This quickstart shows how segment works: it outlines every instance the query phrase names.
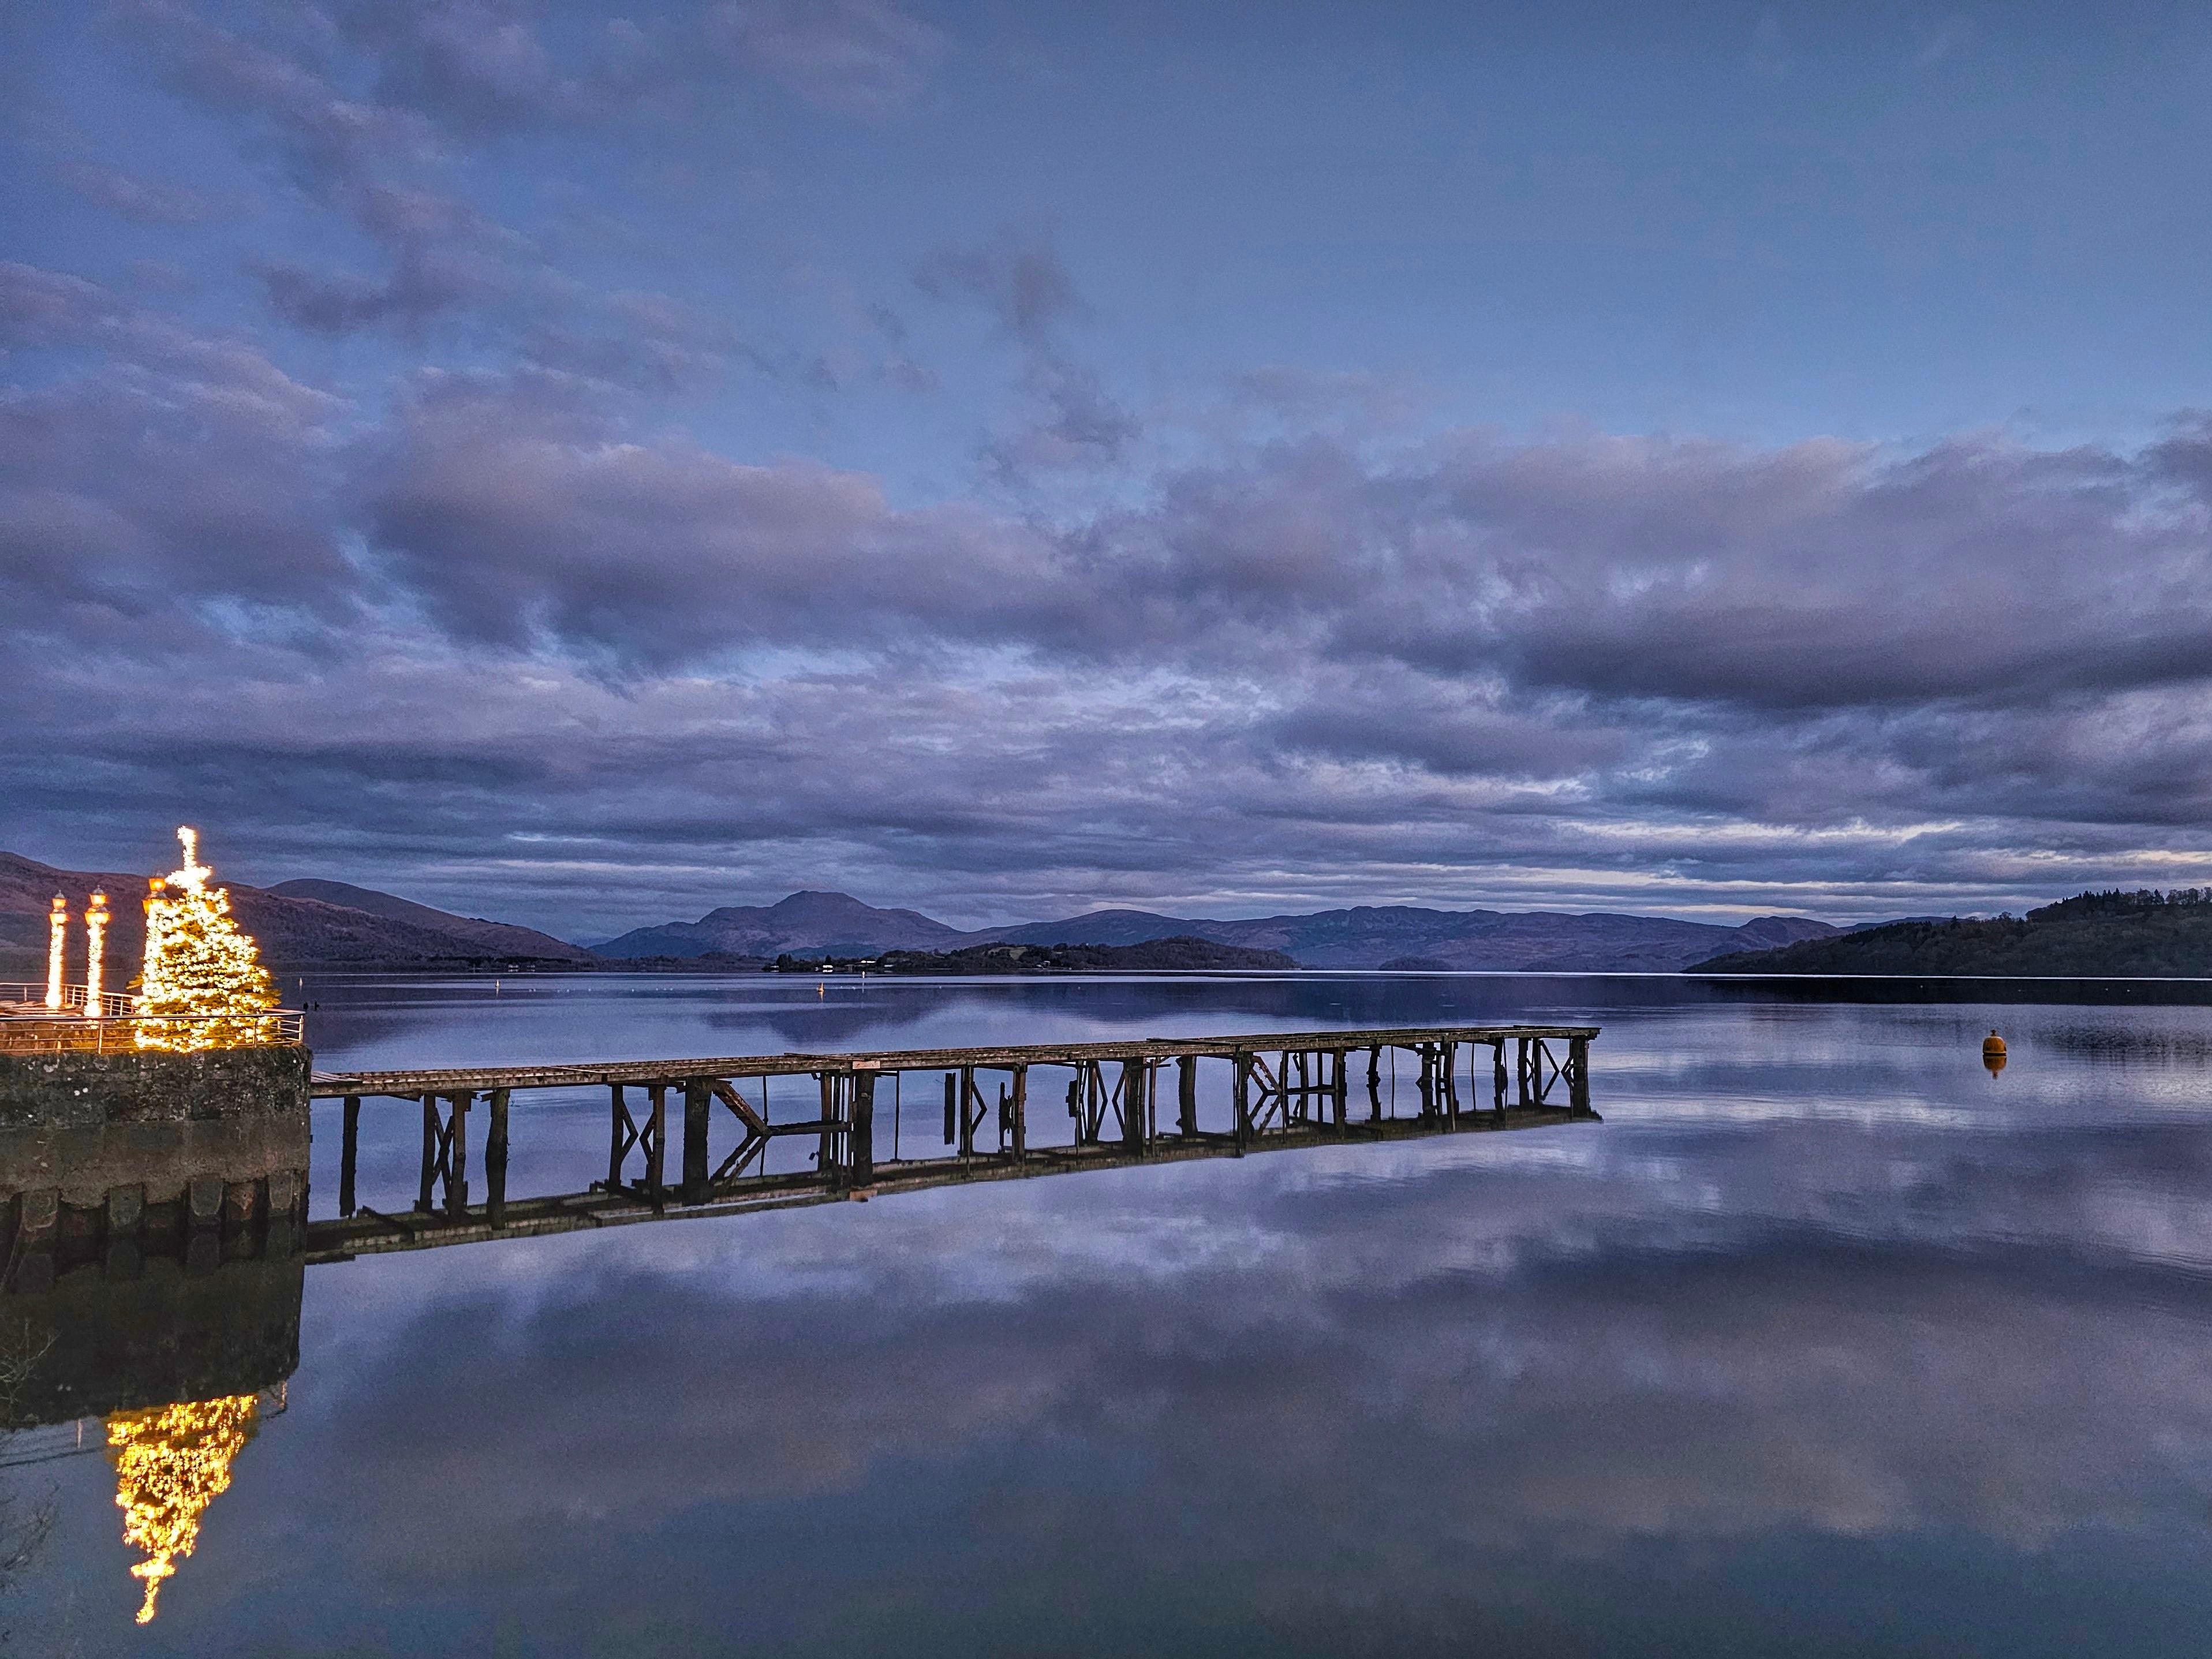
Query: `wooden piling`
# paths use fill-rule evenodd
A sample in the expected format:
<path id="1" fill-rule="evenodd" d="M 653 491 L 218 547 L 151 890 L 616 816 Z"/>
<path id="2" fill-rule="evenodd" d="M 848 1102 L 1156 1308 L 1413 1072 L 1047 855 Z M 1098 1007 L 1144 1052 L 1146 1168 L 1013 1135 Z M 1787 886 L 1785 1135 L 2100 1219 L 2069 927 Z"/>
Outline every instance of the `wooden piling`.
<path id="1" fill-rule="evenodd" d="M 458 1219 L 467 1209 L 466 1141 L 466 1116 L 474 1096 L 471 1091 L 457 1091 L 449 1097 L 450 1113 L 444 1139 L 446 1165 L 445 1194 L 448 1215 Z"/>
<path id="2" fill-rule="evenodd" d="M 357 1094 L 343 1097 L 342 1118 L 340 1188 L 339 1206 L 342 1217 L 351 1218 L 357 1211 L 356 1182 L 361 1099 Z"/>
<path id="3" fill-rule="evenodd" d="M 428 1213 L 432 1211 L 437 1175 L 439 1170 L 440 1129 L 437 1096 L 425 1092 L 421 1097 L 422 1123 L 422 1154 L 418 1195 L 415 1206 L 416 1212 Z"/>
<path id="4" fill-rule="evenodd" d="M 872 1124 L 877 1075 L 873 1071 L 856 1071 L 850 1079 L 850 1111 L 847 1133 L 847 1161 L 848 1181 L 854 1188 L 866 1187 L 873 1182 L 874 1175 Z"/>
<path id="5" fill-rule="evenodd" d="M 1147 1088 L 1150 1067 L 1145 1060 L 1133 1058 L 1121 1063 L 1120 1083 L 1124 1146 L 1132 1156 L 1143 1157 L 1147 1150 Z"/>
<path id="6" fill-rule="evenodd" d="M 712 1100 L 712 1079 L 693 1078 L 684 1080 L 684 1127 L 681 1151 L 682 1170 L 682 1201 L 687 1204 L 704 1203 L 709 1194 L 708 1135 Z"/>
<path id="7" fill-rule="evenodd" d="M 485 1148 L 485 1162 L 487 1182 L 487 1218 L 490 1226 L 496 1230 L 505 1226 L 506 1186 L 509 1152 L 508 1139 L 509 1089 L 499 1088 L 489 1091 L 489 1121 Z"/>
<path id="8" fill-rule="evenodd" d="M 646 1186 L 650 1201 L 655 1209 L 660 1208 L 665 1198 L 665 1158 L 667 1085 L 659 1081 L 648 1084 L 649 1123 L 646 1136 L 648 1142 L 645 1150 Z"/>
<path id="9" fill-rule="evenodd" d="M 1253 1133 L 1251 1091 L 1253 1066 L 1252 1054 L 1240 1052 L 1235 1056 L 1234 1115 L 1233 1138 L 1237 1152 L 1241 1156 L 1251 1142 Z"/>
<path id="10" fill-rule="evenodd" d="M 838 1164 L 838 1132 L 842 1121 L 842 1107 L 848 1078 L 841 1073 L 826 1071 L 819 1074 L 820 1127 L 817 1156 L 817 1168 L 824 1182 L 834 1182 Z"/>

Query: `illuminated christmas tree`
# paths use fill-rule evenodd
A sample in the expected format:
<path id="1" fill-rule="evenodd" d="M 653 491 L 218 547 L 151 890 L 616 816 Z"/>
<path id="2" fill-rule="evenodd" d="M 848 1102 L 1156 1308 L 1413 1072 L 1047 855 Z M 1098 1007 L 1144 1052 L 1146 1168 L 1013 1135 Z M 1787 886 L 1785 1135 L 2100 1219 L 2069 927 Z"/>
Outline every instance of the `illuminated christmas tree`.
<path id="1" fill-rule="evenodd" d="M 255 942 L 233 921 L 227 890 L 207 884 L 212 871 L 197 860 L 197 832 L 187 826 L 178 831 L 184 850 L 184 866 L 166 878 L 153 878 L 145 904 L 147 921 L 144 963 L 134 1011 L 139 1017 L 184 1015 L 213 1017 L 141 1023 L 136 1040 L 140 1048 L 182 1050 L 247 1046 L 279 1041 L 276 1021 L 253 1018 L 278 1006 L 270 976 L 259 963 Z"/>
<path id="2" fill-rule="evenodd" d="M 142 1626 L 154 1620 L 160 1588 L 176 1571 L 175 1561 L 194 1553 L 203 1512 L 230 1486 L 232 1462 L 258 1430 L 258 1396 L 246 1395 L 112 1414 L 106 1420 L 109 1455 L 117 1473 L 117 1505 L 125 1511 L 124 1541 L 149 1558 L 130 1571 L 145 1583 L 143 1601 L 136 1619 Z"/>

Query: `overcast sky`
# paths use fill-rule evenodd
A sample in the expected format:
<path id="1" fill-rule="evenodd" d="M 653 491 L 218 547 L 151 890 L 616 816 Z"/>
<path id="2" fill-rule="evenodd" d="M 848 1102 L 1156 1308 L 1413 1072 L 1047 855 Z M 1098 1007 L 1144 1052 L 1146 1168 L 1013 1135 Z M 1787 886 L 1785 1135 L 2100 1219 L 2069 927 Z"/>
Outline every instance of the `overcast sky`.
<path id="1" fill-rule="evenodd" d="M 2211 882 L 2212 9 L 2181 4 L 1602 4 L 942 6 L 866 0 L 678 6 L 10 1 L 0 21 L 0 847 L 71 867 L 167 868 L 182 820 L 238 880 L 326 875 L 585 938 L 811 885 L 976 924 L 1119 904 L 1221 915 L 1375 901 L 1833 918 L 2013 907 L 2088 885 Z"/>

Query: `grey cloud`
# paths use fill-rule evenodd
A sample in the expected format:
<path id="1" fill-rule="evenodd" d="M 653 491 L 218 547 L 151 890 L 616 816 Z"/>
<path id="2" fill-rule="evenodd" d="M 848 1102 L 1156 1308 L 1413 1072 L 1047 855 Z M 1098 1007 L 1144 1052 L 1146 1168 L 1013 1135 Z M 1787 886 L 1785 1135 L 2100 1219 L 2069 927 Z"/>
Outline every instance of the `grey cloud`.
<path id="1" fill-rule="evenodd" d="M 327 444 L 338 400 L 290 380 L 258 353 L 237 342 L 192 335 L 88 283 L 18 266 L 0 268 L 0 325 L 13 338 L 91 357 L 83 371 L 0 398 L 0 603 L 12 657 L 40 666 L 20 687 L 31 717 L 50 723 L 60 701 L 96 696 L 107 665 L 130 660 L 144 669 L 239 629 L 318 627 L 349 614 L 356 586 L 328 514 Z M 166 704 L 158 681 L 112 718 L 141 725 Z M 79 754 L 93 775 L 96 745 Z M 220 653 L 208 665 L 223 678 Z"/>
<path id="2" fill-rule="evenodd" d="M 183 225 L 200 222 L 216 216 L 219 209 L 205 194 L 176 182 L 150 179 L 94 162 L 74 161 L 59 169 L 64 181 L 81 196 L 125 217 L 149 224 Z"/>
<path id="3" fill-rule="evenodd" d="M 1138 419 L 1105 392 L 1096 373 L 1054 354 L 1039 354 L 1024 374 L 1024 384 L 1045 413 L 1013 433 L 994 440 L 986 447 L 986 460 L 1004 482 L 1019 483 L 1036 473 L 1113 465 L 1121 462 L 1143 429 Z"/>
<path id="4" fill-rule="evenodd" d="M 1032 347 L 1047 345 L 1062 324 L 1087 313 L 1072 277 L 1048 237 L 1010 229 L 1002 230 L 994 240 L 979 247 L 938 250 L 921 263 L 915 274 L 916 287 L 931 297 L 944 301 L 963 296 L 981 302 L 1012 335 Z"/>
<path id="5" fill-rule="evenodd" d="M 351 44 L 375 57 L 380 98 L 388 103 L 423 112 L 457 129 L 477 133 L 503 125 L 535 124 L 553 118 L 580 95 L 577 83 L 559 75 L 535 27 L 539 8 L 510 0 L 429 0 L 428 3 L 389 3 L 387 0 L 360 0 L 337 9 L 336 21 Z"/>
<path id="6" fill-rule="evenodd" d="M 1095 371 L 1075 360 L 1061 342 L 1064 325 L 1089 314 L 1070 275 L 1048 236 L 1009 228 L 980 247 L 939 250 L 922 262 L 914 275 L 920 290 L 939 300 L 970 300 L 983 306 L 1021 348 L 1023 389 L 1033 407 L 1032 416 L 1011 432 L 994 437 L 985 446 L 984 460 L 1003 482 L 1019 484 L 1036 474 L 1115 465 L 1123 460 L 1142 429 L 1140 422 L 1106 392 Z"/>
<path id="7" fill-rule="evenodd" d="M 1354 763 L 1394 761 L 1442 776 L 1565 778 L 1612 767 L 1630 755 L 1632 742 L 1620 724 L 1592 718 L 1565 698 L 1515 696 L 1502 682 L 1485 686 L 1439 679 L 1386 666 L 1352 672 L 1337 665 L 1315 665 L 1298 690 L 1304 695 L 1267 727 L 1270 738 L 1285 748 Z"/>
<path id="8" fill-rule="evenodd" d="M 438 153 L 432 125 L 416 111 L 346 95 L 326 76 L 299 59 L 216 26 L 178 0 L 128 0 L 126 14 L 155 51 L 163 73 L 179 88 L 218 109 L 241 112 L 257 120 L 291 161 L 301 183 L 325 198 L 375 182 L 394 165 L 428 161 Z"/>
<path id="9" fill-rule="evenodd" d="M 708 37 L 726 46 L 750 67 L 778 81 L 805 102 L 833 113 L 880 118 L 908 106 L 921 93 L 949 47 L 944 32 L 883 0 L 744 0 L 718 6 L 707 15 Z"/>
<path id="10" fill-rule="evenodd" d="M 541 637 L 638 661 L 697 657 L 764 642 L 866 646 L 943 627 L 965 633 L 986 618 L 1007 632 L 1052 589 L 1053 549 L 1031 533 L 959 507 L 896 513 L 872 479 L 817 466 L 744 466 L 682 445 L 645 446 L 538 423 L 535 410 L 472 383 L 441 382 L 412 404 L 363 480 L 364 508 L 374 537 L 396 574 L 456 632 L 515 646 Z"/>
<path id="11" fill-rule="evenodd" d="M 316 274 L 281 260 L 252 261 L 275 311 L 296 326 L 323 334 L 341 334 L 389 323 L 412 333 L 439 315 L 502 295 L 517 285 L 514 258 L 522 251 L 520 240 L 459 201 L 428 191 L 376 184 L 363 185 L 354 196 L 354 208 L 363 229 L 392 252 L 394 269 L 381 281 L 350 274 Z"/>

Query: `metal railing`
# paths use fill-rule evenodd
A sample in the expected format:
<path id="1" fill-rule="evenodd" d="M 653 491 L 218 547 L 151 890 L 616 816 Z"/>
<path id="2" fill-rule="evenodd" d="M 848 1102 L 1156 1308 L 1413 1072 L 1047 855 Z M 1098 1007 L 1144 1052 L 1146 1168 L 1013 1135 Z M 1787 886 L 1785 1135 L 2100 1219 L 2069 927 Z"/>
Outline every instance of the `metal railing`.
<path id="1" fill-rule="evenodd" d="M 37 1010 L 45 1010 L 48 987 L 42 983 L 0 983 L 0 1009 L 29 1005 Z M 123 1017 L 132 1013 L 133 998 L 126 993 L 102 992 L 100 998 L 100 1013 L 105 1017 Z M 88 987 L 82 984 L 61 987 L 61 1011 L 82 1011 L 86 1007 L 88 993 Z"/>
<path id="2" fill-rule="evenodd" d="M 301 1011 L 279 1008 L 262 1012 L 162 1015 L 134 1013 L 128 996 L 102 995 L 100 1017 L 83 1013 L 82 988 L 78 988 L 77 1012 L 56 1012 L 44 1007 L 44 986 L 0 985 L 0 1055 L 132 1052 L 149 1048 L 181 1050 L 302 1045 L 305 1021 Z M 37 994 L 9 1001 L 13 994 L 28 991 Z"/>

